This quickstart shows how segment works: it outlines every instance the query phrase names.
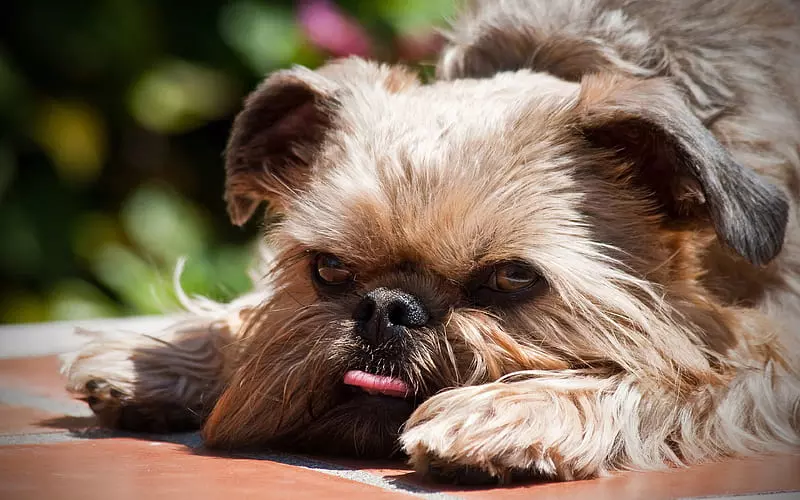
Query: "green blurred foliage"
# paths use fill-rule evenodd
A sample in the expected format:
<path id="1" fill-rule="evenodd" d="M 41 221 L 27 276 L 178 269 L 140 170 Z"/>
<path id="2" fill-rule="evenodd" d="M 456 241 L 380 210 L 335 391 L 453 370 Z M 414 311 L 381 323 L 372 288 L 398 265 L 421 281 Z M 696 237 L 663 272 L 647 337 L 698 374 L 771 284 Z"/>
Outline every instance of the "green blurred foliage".
<path id="1" fill-rule="evenodd" d="M 173 2 L 149 0 L 31 0 L 6 4 L 0 20 L 0 322 L 25 322 L 156 313 L 177 309 L 173 272 L 180 258 L 188 259 L 180 281 L 186 292 L 226 301 L 250 288 L 247 274 L 259 228 L 254 224 L 244 230 L 229 225 L 222 200 L 223 173 L 221 157 L 230 123 L 245 93 L 270 71 L 297 63 L 314 67 L 332 55 L 345 55 L 349 46 L 331 42 L 331 12 L 344 21 L 353 50 L 384 60 L 423 64 L 428 74 L 437 42 L 430 29 L 452 11 L 451 0 L 308 0 L 303 2 L 254 0 Z"/>

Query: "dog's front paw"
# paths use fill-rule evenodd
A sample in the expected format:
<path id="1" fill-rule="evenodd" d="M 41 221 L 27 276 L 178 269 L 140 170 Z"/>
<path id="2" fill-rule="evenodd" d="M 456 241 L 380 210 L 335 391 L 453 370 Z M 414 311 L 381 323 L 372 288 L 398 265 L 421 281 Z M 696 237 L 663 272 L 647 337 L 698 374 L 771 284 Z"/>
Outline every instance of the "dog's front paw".
<path id="1" fill-rule="evenodd" d="M 162 341 L 151 336 L 108 332 L 84 332 L 91 340 L 79 350 L 64 356 L 62 370 L 67 379 L 67 390 L 77 398 L 86 402 L 97 417 L 101 426 L 129 431 L 159 433 L 199 429 L 207 412 L 207 401 L 213 402 L 214 378 L 198 376 L 190 369 L 203 365 L 195 360 L 206 354 L 203 349 L 183 350 L 178 343 Z M 213 374 L 217 368 L 212 365 L 208 371 Z"/>
<path id="2" fill-rule="evenodd" d="M 137 432 L 154 433 L 180 432 L 198 429 L 202 424 L 204 413 L 201 408 L 192 408 L 173 402 L 165 402 L 139 401 L 132 395 L 114 387 L 106 380 L 94 378 L 87 381 L 78 393 L 78 397 L 86 402 L 97 417 L 99 424 L 105 427 Z"/>
<path id="3" fill-rule="evenodd" d="M 120 409 L 122 405 L 122 400 L 127 397 L 123 392 L 112 386 L 107 380 L 96 378 L 91 378 L 78 385 L 73 385 L 69 387 L 70 391 L 79 399 L 85 401 L 97 417 L 100 424 L 107 427 L 116 427 L 119 420 Z"/>
<path id="4" fill-rule="evenodd" d="M 550 395 L 520 392 L 507 384 L 488 385 L 455 389 L 435 396 L 420 406 L 410 418 L 401 437 L 401 443 L 416 470 L 437 480 L 465 484 L 505 484 L 516 478 L 556 479 L 560 480 L 597 475 L 589 470 L 578 470 L 564 460 L 562 447 L 569 444 L 571 433 L 581 434 L 582 428 L 572 428 L 575 422 L 566 421 L 555 408 Z"/>

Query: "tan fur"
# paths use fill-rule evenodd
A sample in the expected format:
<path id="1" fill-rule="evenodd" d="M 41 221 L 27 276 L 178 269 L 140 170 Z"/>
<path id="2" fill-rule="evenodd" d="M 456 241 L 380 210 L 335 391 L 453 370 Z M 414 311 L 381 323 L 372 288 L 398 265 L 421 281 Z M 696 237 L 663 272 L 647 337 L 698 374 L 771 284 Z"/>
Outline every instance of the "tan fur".
<path id="1" fill-rule="evenodd" d="M 353 59 L 332 63 L 315 72 L 297 68 L 272 75 L 248 100 L 235 125 L 227 154 L 229 211 L 235 223 L 243 224 L 265 199 L 282 217 L 270 230 L 271 255 L 254 293 L 229 306 L 196 311 L 195 323 L 178 325 L 162 338 L 102 335 L 65 364 L 72 391 L 88 399 L 107 424 L 144 429 L 171 423 L 158 409 L 187 409 L 207 417 L 202 433 L 209 447 L 226 448 L 265 445 L 320 452 L 386 457 L 403 450 L 417 469 L 457 479 L 463 470 L 478 470 L 503 481 L 518 473 L 563 479 L 586 478 L 621 469 L 648 469 L 713 460 L 728 455 L 796 449 L 800 446 L 800 384 L 797 325 L 800 320 L 800 21 L 791 2 L 727 0 L 669 2 L 606 0 L 489 0 L 474 3 L 456 23 L 438 69 L 440 81 L 423 87 L 408 71 Z M 431 323 L 406 335 L 396 357 L 365 346 L 355 333 L 354 309 L 365 293 L 380 286 L 403 290 L 419 298 L 431 314 Z M 503 261 L 529 261 L 542 276 L 542 285 L 527 299 L 496 307 L 477 307 L 464 292 L 477 270 Z M 349 368 L 395 376 L 414 389 L 411 401 L 349 398 L 341 381 Z M 309 267 L 316 252 L 336 254 L 356 275 L 353 291 L 329 296 L 312 283 Z"/>

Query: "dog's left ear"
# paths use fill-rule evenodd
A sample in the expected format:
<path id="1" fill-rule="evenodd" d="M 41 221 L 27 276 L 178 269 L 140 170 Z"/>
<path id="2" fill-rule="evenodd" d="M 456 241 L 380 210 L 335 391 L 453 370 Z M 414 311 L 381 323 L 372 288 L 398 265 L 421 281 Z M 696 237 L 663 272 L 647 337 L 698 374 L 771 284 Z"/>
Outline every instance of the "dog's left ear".
<path id="1" fill-rule="evenodd" d="M 335 84 L 316 72 L 301 67 L 275 72 L 247 97 L 243 109 L 235 119 L 225 153 L 226 173 L 226 186 L 225 197 L 230 218 L 235 225 L 243 225 L 264 200 L 279 210 L 296 189 L 307 180 L 311 163 L 333 121 L 337 105 Z"/>
<path id="2" fill-rule="evenodd" d="M 302 67 L 275 72 L 247 97 L 243 109 L 235 119 L 225 154 L 226 172 L 226 188 L 225 197 L 232 222 L 240 226 L 249 219 L 262 202 L 267 201 L 273 210 L 281 212 L 301 193 L 312 175 L 316 162 L 335 128 L 341 112 L 341 100 L 354 89 L 381 90 L 388 93 L 402 92 L 419 85 L 417 75 L 401 66 L 380 65 L 354 57 L 333 61 L 313 71 Z"/>
<path id="3" fill-rule="evenodd" d="M 789 204 L 783 191 L 749 169 L 739 165 L 691 111 L 678 90 L 668 81 L 659 79 L 637 80 L 607 75 L 591 75 L 583 78 L 577 108 L 580 132 L 595 146 L 614 150 L 634 165 L 634 177 L 654 193 L 659 202 L 670 216 L 680 218 L 709 217 L 719 239 L 735 252 L 754 264 L 763 265 L 771 261 L 781 250 L 787 224 Z"/>

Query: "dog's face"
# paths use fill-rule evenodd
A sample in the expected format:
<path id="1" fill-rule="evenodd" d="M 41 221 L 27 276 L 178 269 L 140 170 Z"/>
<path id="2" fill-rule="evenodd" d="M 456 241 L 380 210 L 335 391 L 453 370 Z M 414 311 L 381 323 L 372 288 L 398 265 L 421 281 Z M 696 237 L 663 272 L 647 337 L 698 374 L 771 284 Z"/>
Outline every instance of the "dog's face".
<path id="1" fill-rule="evenodd" d="M 584 370 L 613 374 L 623 370 L 669 377 L 700 377 L 715 360 L 710 344 L 725 342 L 728 325 L 714 315 L 698 281 L 703 250 L 716 239 L 755 264 L 767 263 L 781 248 L 787 204 L 777 190 L 736 164 L 664 81 L 639 82 L 610 77 L 591 77 L 578 84 L 531 72 L 500 74 L 491 79 L 441 82 L 424 87 L 405 71 L 348 59 L 317 71 L 293 70 L 273 75 L 249 98 L 234 127 L 227 154 L 229 211 L 235 223 L 244 223 L 265 199 L 280 217 L 267 235 L 277 255 L 271 279 L 276 293 L 247 318 L 248 337 L 237 369 L 206 425 L 205 438 L 213 446 L 281 445 L 324 452 L 386 457 L 396 451 L 396 436 L 417 405 L 445 388 L 489 382 L 521 370 Z"/>

